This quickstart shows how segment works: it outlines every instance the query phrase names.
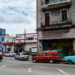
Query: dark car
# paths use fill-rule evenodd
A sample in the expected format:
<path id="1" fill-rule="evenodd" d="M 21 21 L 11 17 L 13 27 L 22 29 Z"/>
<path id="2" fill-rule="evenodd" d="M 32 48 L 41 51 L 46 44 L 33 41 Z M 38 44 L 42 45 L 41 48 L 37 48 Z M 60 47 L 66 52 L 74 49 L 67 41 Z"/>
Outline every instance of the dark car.
<path id="1" fill-rule="evenodd" d="M 3 58 L 3 54 L 0 50 L 0 62 Z"/>

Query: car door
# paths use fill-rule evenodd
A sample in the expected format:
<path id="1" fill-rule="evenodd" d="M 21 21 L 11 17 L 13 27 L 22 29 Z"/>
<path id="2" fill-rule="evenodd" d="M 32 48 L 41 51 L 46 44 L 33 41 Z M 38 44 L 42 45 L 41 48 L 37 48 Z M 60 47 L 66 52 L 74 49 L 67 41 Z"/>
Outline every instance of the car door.
<path id="1" fill-rule="evenodd" d="M 71 56 L 70 59 L 71 59 L 74 64 L 75 62 L 75 56 Z"/>
<path id="2" fill-rule="evenodd" d="M 44 53 L 44 57 L 43 58 L 44 62 L 48 62 L 50 58 L 50 55 L 48 53 Z"/>
<path id="3" fill-rule="evenodd" d="M 41 62 L 45 60 L 44 59 L 43 53 L 40 53 L 39 58 L 40 63 Z"/>

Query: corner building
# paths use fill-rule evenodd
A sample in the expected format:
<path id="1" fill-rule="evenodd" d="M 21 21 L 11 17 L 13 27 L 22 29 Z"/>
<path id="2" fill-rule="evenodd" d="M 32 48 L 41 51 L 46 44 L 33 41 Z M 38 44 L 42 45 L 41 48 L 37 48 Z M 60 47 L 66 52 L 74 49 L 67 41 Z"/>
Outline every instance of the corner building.
<path id="1" fill-rule="evenodd" d="M 37 27 L 38 43 L 38 52 L 42 50 L 46 50 L 57 49 L 62 49 L 64 53 L 64 56 L 70 55 L 68 54 L 74 51 L 75 51 L 75 0 L 37 0 Z"/>

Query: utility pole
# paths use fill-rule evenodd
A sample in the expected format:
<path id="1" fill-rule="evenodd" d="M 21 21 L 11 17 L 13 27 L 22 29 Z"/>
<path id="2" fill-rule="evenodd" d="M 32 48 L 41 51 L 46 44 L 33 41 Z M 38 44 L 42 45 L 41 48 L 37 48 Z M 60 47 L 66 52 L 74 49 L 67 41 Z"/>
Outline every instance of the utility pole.
<path id="1" fill-rule="evenodd" d="M 26 42 L 25 44 L 26 40 L 26 29 L 24 29 L 24 52 L 25 50 L 25 46 Z"/>

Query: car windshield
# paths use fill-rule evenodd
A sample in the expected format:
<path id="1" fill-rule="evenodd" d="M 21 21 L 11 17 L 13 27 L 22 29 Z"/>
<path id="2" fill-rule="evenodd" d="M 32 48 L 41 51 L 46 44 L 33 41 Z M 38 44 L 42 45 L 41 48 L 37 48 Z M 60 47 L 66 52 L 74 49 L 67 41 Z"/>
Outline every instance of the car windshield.
<path id="1" fill-rule="evenodd" d="M 27 55 L 27 53 L 18 53 L 21 55 Z"/>
<path id="2" fill-rule="evenodd" d="M 52 53 L 53 56 L 58 56 L 60 54 L 56 53 Z"/>

